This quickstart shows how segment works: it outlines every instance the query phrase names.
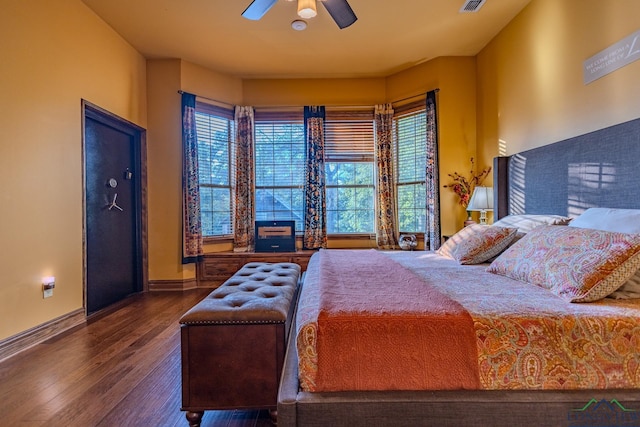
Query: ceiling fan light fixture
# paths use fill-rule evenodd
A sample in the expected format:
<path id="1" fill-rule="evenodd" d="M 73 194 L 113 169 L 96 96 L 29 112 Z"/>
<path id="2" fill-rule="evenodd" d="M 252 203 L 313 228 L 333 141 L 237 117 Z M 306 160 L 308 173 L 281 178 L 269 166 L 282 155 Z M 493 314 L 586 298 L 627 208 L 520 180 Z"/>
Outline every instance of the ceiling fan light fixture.
<path id="1" fill-rule="evenodd" d="M 290 2 L 297 1 L 297 13 L 300 18 L 305 19 L 310 19 L 317 16 L 317 1 L 321 1 L 324 7 L 341 30 L 348 27 L 357 21 L 357 17 L 351 8 L 347 0 L 286 0 Z M 252 0 L 249 5 L 242 14 L 244 18 L 252 20 L 260 20 L 279 0 Z M 483 2 L 487 0 L 473 0 Z"/>
<path id="2" fill-rule="evenodd" d="M 297 12 L 298 16 L 304 19 L 309 19 L 314 17 L 317 15 L 316 0 L 298 0 L 298 8 Z"/>

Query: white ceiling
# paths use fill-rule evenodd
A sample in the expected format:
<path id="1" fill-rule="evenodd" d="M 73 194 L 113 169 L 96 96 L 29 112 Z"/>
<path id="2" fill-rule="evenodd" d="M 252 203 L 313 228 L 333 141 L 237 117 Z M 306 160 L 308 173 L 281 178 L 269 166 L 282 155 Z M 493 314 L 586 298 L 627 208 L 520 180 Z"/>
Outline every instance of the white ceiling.
<path id="1" fill-rule="evenodd" d="M 281 0 L 259 21 L 250 21 L 240 15 L 252 0 L 82 0 L 146 58 L 180 58 L 219 72 L 243 78 L 302 78 L 377 77 L 386 76 L 440 56 L 471 56 L 476 54 L 511 20 L 528 4 L 531 0 L 488 0 L 477 13 L 458 13 L 465 0 L 348 0 L 358 19 L 351 27 L 340 30 L 322 5 L 318 4 L 318 15 L 308 20 L 308 28 L 301 32 L 293 30 L 290 24 L 296 18 L 296 2 Z"/>

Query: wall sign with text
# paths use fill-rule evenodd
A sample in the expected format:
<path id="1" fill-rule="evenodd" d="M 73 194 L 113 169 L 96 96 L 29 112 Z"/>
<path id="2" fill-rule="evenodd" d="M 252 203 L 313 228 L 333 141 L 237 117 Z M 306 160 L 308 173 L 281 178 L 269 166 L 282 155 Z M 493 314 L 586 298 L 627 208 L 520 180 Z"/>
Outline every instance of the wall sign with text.
<path id="1" fill-rule="evenodd" d="M 640 59 L 640 29 L 629 36 L 610 46 L 584 61 L 583 73 L 585 85 L 639 59 Z"/>

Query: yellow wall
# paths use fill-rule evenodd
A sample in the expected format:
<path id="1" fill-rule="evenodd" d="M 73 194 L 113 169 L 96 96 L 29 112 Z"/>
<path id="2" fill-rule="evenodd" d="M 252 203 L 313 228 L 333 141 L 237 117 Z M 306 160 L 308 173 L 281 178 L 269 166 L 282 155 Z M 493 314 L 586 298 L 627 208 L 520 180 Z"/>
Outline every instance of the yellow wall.
<path id="1" fill-rule="evenodd" d="M 180 280 L 194 276 L 194 265 L 182 266 L 181 261 L 181 251 L 182 177 L 181 94 L 179 95 L 181 74 L 181 60 L 174 60 L 150 60 L 147 64 L 148 110 L 147 150 L 148 196 L 148 237 L 149 259 L 149 280 Z"/>
<path id="2" fill-rule="evenodd" d="M 306 105 L 347 106 L 371 106 L 385 102 L 385 78 L 372 78 L 370 79 L 300 79 L 270 80 L 256 79 L 243 81 L 243 101 L 245 105 L 260 106 L 302 106 Z"/>
<path id="3" fill-rule="evenodd" d="M 149 60 L 147 66 L 148 98 L 148 134 L 147 149 L 148 153 L 149 255 L 149 282 L 164 281 L 187 281 L 195 278 L 195 264 L 181 264 L 182 250 L 181 242 L 182 206 L 182 145 L 181 122 L 181 99 L 180 90 L 233 105 L 242 103 L 242 83 L 240 79 L 220 74 L 178 59 Z"/>
<path id="4" fill-rule="evenodd" d="M 81 99 L 87 100 L 141 126 L 146 127 L 145 59 L 79 0 L 30 0 L 26 1 L 3 1 L 0 16 L 0 50 L 2 54 L 0 72 L 0 177 L 4 185 L 0 193 L 0 240 L 2 247 L 0 265 L 0 340 L 79 309 L 83 307 L 83 280 L 82 235 L 83 213 Z M 41 277 L 49 275 L 57 277 L 53 298 L 43 299 Z"/>
<path id="5" fill-rule="evenodd" d="M 387 82 L 387 96 L 390 101 L 401 99 L 437 88 L 439 89 L 437 96 L 439 118 L 439 155 L 441 190 L 441 226 L 443 235 L 450 235 L 461 229 L 466 216 L 465 210 L 459 205 L 457 196 L 447 188 L 441 187 L 451 181 L 447 175 L 455 171 L 466 175 L 470 168 L 470 158 L 476 156 L 476 66 L 474 57 L 441 57 L 388 77 Z"/>
<path id="6" fill-rule="evenodd" d="M 226 75 L 199 66 L 186 61 L 181 61 L 181 89 L 183 90 L 209 99 L 218 100 L 231 105 L 240 105 L 243 101 L 243 81 L 239 78 Z"/>
<path id="7" fill-rule="evenodd" d="M 632 63 L 587 85 L 583 83 L 583 63 L 586 59 L 640 29 L 640 3 L 636 0 L 534 0 L 477 56 L 478 78 L 478 153 L 486 165 L 498 153 L 509 154 L 554 142 L 640 117 L 640 60 Z"/>

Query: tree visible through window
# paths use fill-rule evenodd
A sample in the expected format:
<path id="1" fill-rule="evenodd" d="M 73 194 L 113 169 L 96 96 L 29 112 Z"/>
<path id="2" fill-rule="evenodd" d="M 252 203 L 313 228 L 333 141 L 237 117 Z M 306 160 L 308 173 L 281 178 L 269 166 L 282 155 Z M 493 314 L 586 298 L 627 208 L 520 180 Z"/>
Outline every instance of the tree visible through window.
<path id="1" fill-rule="evenodd" d="M 374 233 L 374 174 L 372 162 L 326 162 L 325 166 L 326 174 L 327 216 L 327 232 L 331 234 L 348 233 Z"/>
<path id="2" fill-rule="evenodd" d="M 352 233 L 375 233 L 375 199 L 374 194 L 375 188 L 373 156 L 374 158 L 373 112 L 367 112 L 327 112 L 327 118 L 325 122 L 325 161 L 327 216 L 327 232 L 331 234 Z"/>
<path id="3" fill-rule="evenodd" d="M 397 166 L 396 170 L 397 178 L 396 182 L 398 203 L 397 207 L 398 215 L 398 226 L 400 232 L 424 232 L 426 219 L 426 114 L 423 106 L 420 110 L 396 114 L 394 119 L 395 131 L 395 142 Z"/>
<path id="4" fill-rule="evenodd" d="M 255 128 L 255 163 L 256 185 L 255 200 L 256 220 L 294 220 L 296 225 L 296 231 L 302 231 L 304 226 L 303 210 L 304 206 L 304 173 L 305 158 L 304 129 L 302 119 L 287 121 L 256 121 Z"/>
<path id="5" fill-rule="evenodd" d="M 201 205 L 201 211 L 202 231 L 204 236 L 219 236 L 230 235 L 233 231 L 232 210 L 231 206 L 232 196 L 231 164 L 232 154 L 232 140 L 234 133 L 234 122 L 230 111 L 197 102 L 196 109 L 196 129 L 198 144 L 198 159 Z"/>

